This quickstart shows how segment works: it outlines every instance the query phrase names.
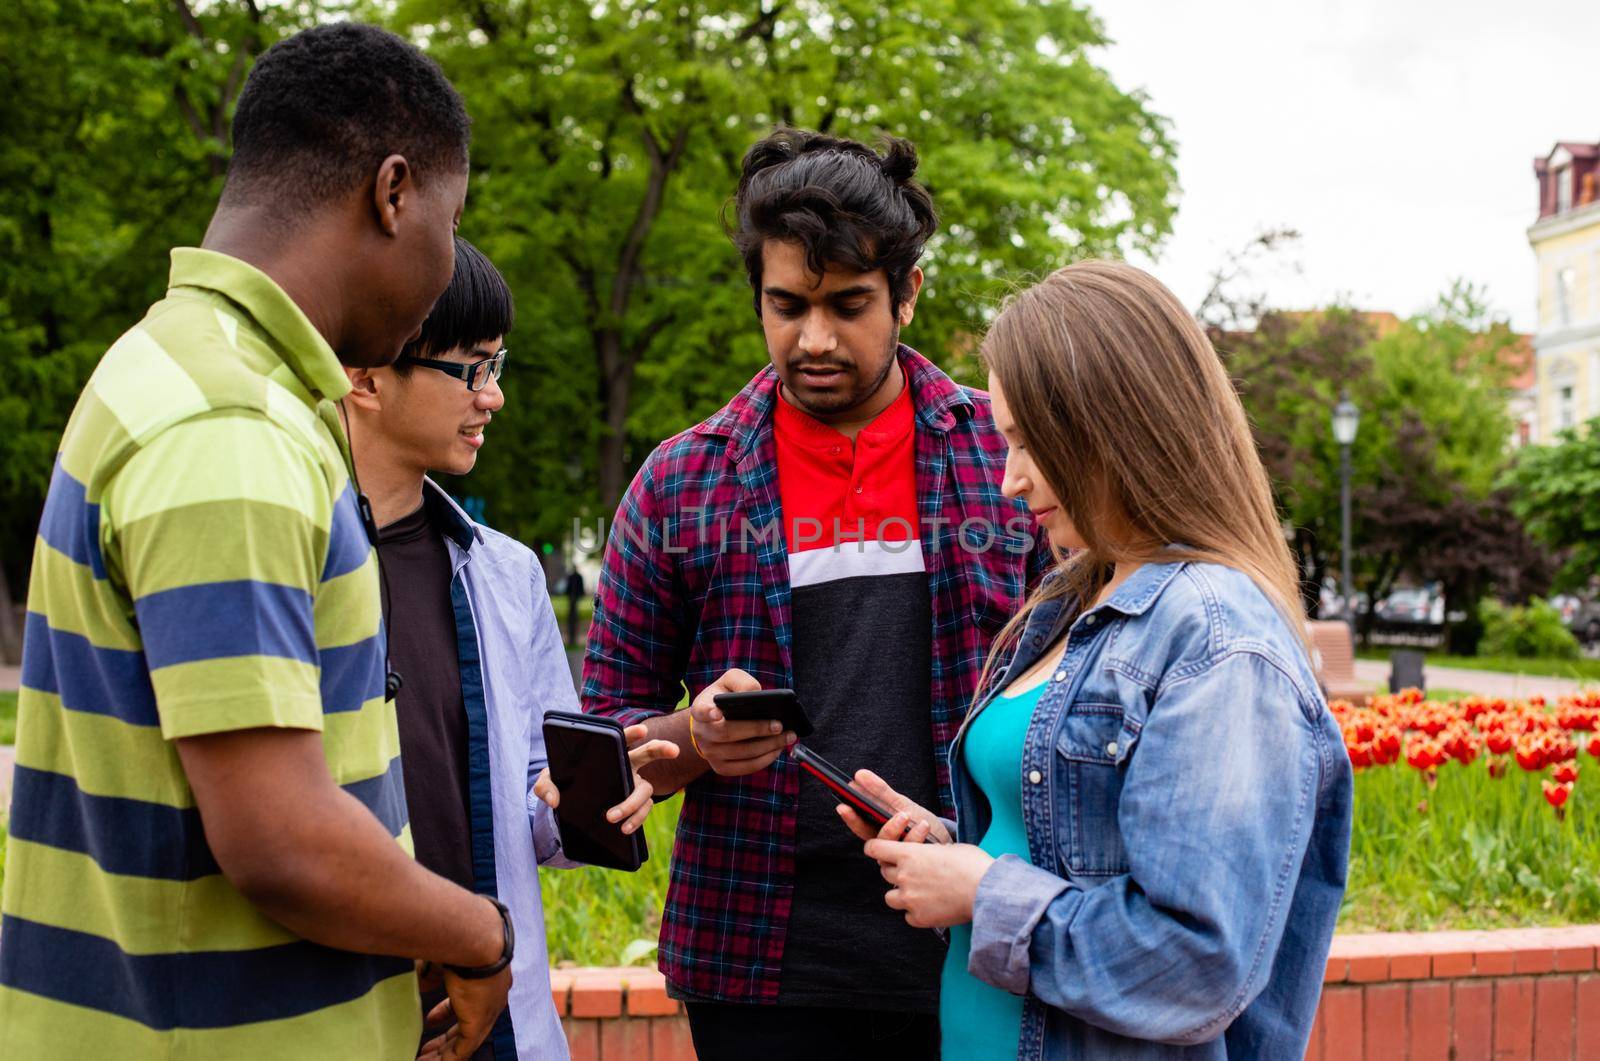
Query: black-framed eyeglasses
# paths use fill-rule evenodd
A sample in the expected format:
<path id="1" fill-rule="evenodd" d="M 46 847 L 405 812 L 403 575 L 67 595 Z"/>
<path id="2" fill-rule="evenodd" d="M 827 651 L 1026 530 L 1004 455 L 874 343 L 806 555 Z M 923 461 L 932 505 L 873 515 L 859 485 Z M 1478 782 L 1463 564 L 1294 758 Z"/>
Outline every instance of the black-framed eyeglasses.
<path id="1" fill-rule="evenodd" d="M 503 348 L 492 356 L 469 363 L 463 363 L 411 356 L 401 356 L 396 362 L 434 369 L 463 380 L 471 392 L 481 391 L 492 380 L 499 380 L 503 373 L 507 351 Z"/>

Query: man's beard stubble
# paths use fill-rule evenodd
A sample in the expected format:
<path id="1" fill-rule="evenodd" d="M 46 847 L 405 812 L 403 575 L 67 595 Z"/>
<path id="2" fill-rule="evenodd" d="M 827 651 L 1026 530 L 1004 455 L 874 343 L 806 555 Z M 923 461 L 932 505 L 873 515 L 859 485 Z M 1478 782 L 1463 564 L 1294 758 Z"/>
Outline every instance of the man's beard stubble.
<path id="1" fill-rule="evenodd" d="M 793 388 L 784 387 L 788 394 L 805 411 L 819 417 L 836 416 L 858 408 L 871 400 L 881 389 L 897 363 L 900 327 L 897 322 L 891 332 L 887 346 L 887 355 L 877 376 L 871 385 L 845 395 L 839 404 L 830 403 L 821 405 L 808 401 Z M 792 360 L 789 366 L 791 373 L 796 373 L 801 365 L 810 366 L 814 364 L 806 358 Z"/>

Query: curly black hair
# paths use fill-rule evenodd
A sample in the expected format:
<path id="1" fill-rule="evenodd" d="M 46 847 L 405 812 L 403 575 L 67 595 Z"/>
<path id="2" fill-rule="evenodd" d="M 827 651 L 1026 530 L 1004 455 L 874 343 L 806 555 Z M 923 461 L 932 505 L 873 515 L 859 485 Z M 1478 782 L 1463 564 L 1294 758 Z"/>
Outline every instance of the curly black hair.
<path id="1" fill-rule="evenodd" d="M 470 123 L 462 98 L 435 62 L 398 35 L 371 25 L 338 22 L 307 29 L 272 45 L 257 61 L 241 93 L 232 124 L 233 152 L 223 194 L 224 202 L 325 203 L 360 186 L 390 153 L 404 156 L 421 184 L 431 172 L 464 171 L 468 162 Z"/>
<path id="2" fill-rule="evenodd" d="M 906 140 L 885 136 L 883 155 L 862 142 L 784 126 L 755 144 L 745 155 L 735 200 L 736 225 L 729 235 L 742 255 L 759 316 L 761 303 L 762 248 L 767 239 L 794 242 L 804 247 L 808 269 L 821 275 L 831 263 L 860 273 L 885 270 L 894 310 L 910 296 L 908 278 L 939 223 L 931 195 L 914 177 L 918 162 L 915 147 Z"/>

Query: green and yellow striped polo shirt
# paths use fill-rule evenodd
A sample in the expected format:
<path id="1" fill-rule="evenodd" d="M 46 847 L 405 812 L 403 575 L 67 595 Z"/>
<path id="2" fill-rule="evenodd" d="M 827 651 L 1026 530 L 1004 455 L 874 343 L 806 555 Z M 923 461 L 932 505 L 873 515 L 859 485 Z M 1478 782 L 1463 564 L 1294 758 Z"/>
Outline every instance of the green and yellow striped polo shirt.
<path id="1" fill-rule="evenodd" d="M 68 423 L 42 517 L 28 595 L 13 798 L 0 927 L 0 1057 L 410 1058 L 420 1034 L 419 1001 L 410 961 L 341 952 L 300 939 L 250 905 L 218 872 L 173 740 L 258 726 L 322 730 L 328 769 L 410 849 L 395 713 L 383 696 L 383 653 L 375 561 L 350 488 L 334 401 L 349 389 L 336 355 L 292 301 L 265 275 L 235 258 L 196 249 L 176 249 L 168 295 L 104 355 Z"/>

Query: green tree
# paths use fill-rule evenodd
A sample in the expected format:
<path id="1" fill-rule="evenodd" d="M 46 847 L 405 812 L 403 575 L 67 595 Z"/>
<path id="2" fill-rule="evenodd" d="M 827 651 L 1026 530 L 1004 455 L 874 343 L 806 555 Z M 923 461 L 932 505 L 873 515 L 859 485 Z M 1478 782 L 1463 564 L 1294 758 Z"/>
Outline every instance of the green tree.
<path id="1" fill-rule="evenodd" d="M 1345 307 L 1335 306 L 1316 313 L 1261 312 L 1250 316 L 1255 326 L 1241 329 L 1229 314 L 1232 330 L 1212 329 L 1212 339 L 1235 380 L 1252 424 L 1259 450 L 1273 484 L 1279 511 L 1292 531 L 1291 544 L 1297 559 L 1308 610 L 1316 615 L 1318 588 L 1331 570 L 1336 571 L 1340 522 L 1338 452 L 1329 427 L 1329 412 L 1344 389 L 1361 391 L 1373 372 L 1367 348 L 1376 336 L 1372 320 Z M 1370 463 L 1367 445 L 1356 450 L 1354 481 L 1360 481 Z"/>
<path id="2" fill-rule="evenodd" d="M 721 214 L 746 147 L 781 121 L 870 138 L 883 131 L 914 138 L 946 222 L 929 255 L 929 281 L 909 340 L 971 379 L 971 339 L 1006 286 L 1078 255 L 1154 246 L 1168 230 L 1177 193 L 1167 124 L 1092 62 L 1104 40 L 1098 23 L 1080 7 L 1009 0 L 985 6 L 918 0 L 889 12 L 858 0 L 811 0 L 750 5 L 550 0 L 9 0 L 0 14 L 0 440 L 0 575 L 20 584 L 61 427 L 97 356 L 162 292 L 168 247 L 198 242 L 226 170 L 228 119 L 253 57 L 285 33 L 346 10 L 388 22 L 433 52 L 463 92 L 476 122 L 473 183 L 464 230 L 506 270 L 520 307 L 506 410 L 479 472 L 455 489 L 482 498 L 489 519 L 532 542 L 561 540 L 576 513 L 609 508 L 650 446 L 712 410 L 764 363 L 765 353 L 740 266 L 722 231 Z"/>
<path id="3" fill-rule="evenodd" d="M 761 0 L 751 3 L 560 0 L 400 0 L 374 6 L 374 14 L 425 43 L 467 97 L 475 121 L 474 179 L 463 231 L 492 256 L 514 286 L 520 322 L 513 333 L 514 369 L 505 376 L 510 405 L 469 489 L 487 495 L 490 518 L 527 538 L 555 538 L 582 509 L 609 511 L 649 447 L 715 409 L 765 363 L 765 352 L 740 264 L 721 226 L 744 149 L 781 122 L 869 139 L 885 131 L 916 141 L 945 225 L 927 257 L 928 283 L 907 340 L 951 367 L 1007 286 L 1081 255 L 1153 247 L 1167 231 L 1174 208 L 1173 152 L 1165 122 L 1095 65 L 1091 52 L 1106 41 L 1091 14 L 1068 3 L 908 1 L 888 9 L 874 0 Z"/>
<path id="4" fill-rule="evenodd" d="M 1442 582 L 1447 611 L 1476 616 L 1479 596 L 1491 587 L 1489 548 L 1512 557 L 1529 555 L 1530 549 L 1515 523 L 1506 529 L 1505 498 L 1492 492 L 1506 463 L 1510 424 L 1507 383 L 1514 369 L 1506 354 L 1519 340 L 1505 321 L 1493 317 L 1479 292 L 1459 281 L 1427 313 L 1411 318 L 1367 347 L 1373 374 L 1362 389 L 1370 415 L 1364 416 L 1357 448 L 1365 447 L 1366 473 L 1354 493 L 1360 529 L 1355 538 L 1361 587 L 1374 602 L 1387 595 L 1401 576 Z M 1474 556 L 1474 547 L 1445 552 L 1441 544 L 1454 537 L 1484 550 L 1485 556 Z M 1517 596 L 1544 589 L 1519 580 L 1508 589 Z M 1452 555 L 1459 563 L 1446 567 L 1442 561 Z M 1470 640 L 1475 643 L 1478 626 L 1474 620 Z"/>
<path id="5" fill-rule="evenodd" d="M 1556 444 L 1522 448 L 1506 479 L 1515 496 L 1514 507 L 1536 539 L 1565 555 L 1555 583 L 1556 589 L 1584 591 L 1600 571 L 1600 418 L 1561 434 Z"/>
<path id="6" fill-rule="evenodd" d="M 1492 587 L 1518 599 L 1543 590 L 1549 571 L 1541 551 L 1530 543 L 1495 483 L 1506 462 L 1508 351 L 1518 340 L 1504 321 L 1492 317 L 1477 290 L 1458 282 L 1427 312 L 1403 321 L 1337 306 L 1313 313 L 1259 313 L 1252 329 L 1211 333 L 1238 383 L 1297 554 L 1311 612 L 1322 580 L 1339 567 L 1339 455 L 1328 417 L 1341 392 L 1348 392 L 1363 414 L 1352 452 L 1353 562 L 1358 588 L 1375 601 L 1387 595 L 1401 576 L 1442 583 L 1448 611 L 1476 615 L 1477 600 Z M 1466 640 L 1475 640 L 1477 624 L 1469 621 Z"/>
<path id="7" fill-rule="evenodd" d="M 164 290 L 169 247 L 199 241 L 226 163 L 228 116 L 252 57 L 279 34 L 316 16 L 322 9 L 306 2 L 259 7 L 251 0 L 219 0 L 194 7 L 186 0 L 9 0 L 0 6 L 0 212 L 0 499 L 0 601 L 10 601 L 9 585 L 21 585 L 59 437 L 73 402 L 99 355 Z M 0 608 L 0 645 L 15 649 L 9 608 Z"/>

